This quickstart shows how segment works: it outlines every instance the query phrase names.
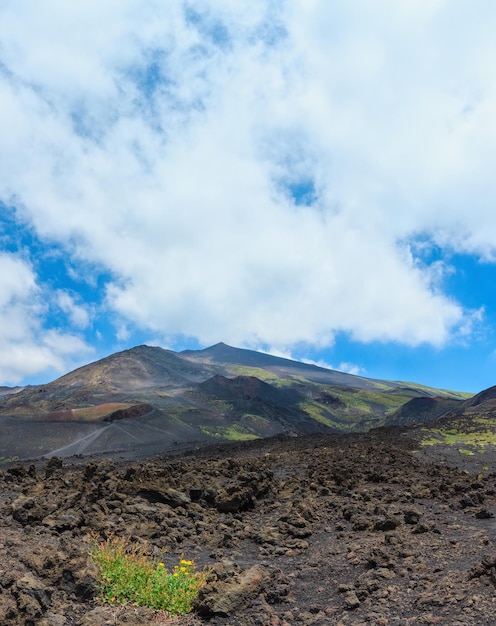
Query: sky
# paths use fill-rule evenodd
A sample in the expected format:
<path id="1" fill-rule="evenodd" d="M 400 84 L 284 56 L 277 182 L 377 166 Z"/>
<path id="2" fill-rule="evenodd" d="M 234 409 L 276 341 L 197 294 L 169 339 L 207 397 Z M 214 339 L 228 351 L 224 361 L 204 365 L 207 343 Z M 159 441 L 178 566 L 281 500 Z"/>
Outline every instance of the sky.
<path id="1" fill-rule="evenodd" d="M 0 385 L 42 384 L 76 367 L 142 343 L 176 350 L 203 348 L 221 341 L 375 378 L 413 381 L 437 387 L 476 392 L 496 384 L 496 4 L 490 0 L 304 0 L 263 0 L 248 3 L 231 0 L 129 0 L 123 1 L 1 0 L 0 13 Z"/>

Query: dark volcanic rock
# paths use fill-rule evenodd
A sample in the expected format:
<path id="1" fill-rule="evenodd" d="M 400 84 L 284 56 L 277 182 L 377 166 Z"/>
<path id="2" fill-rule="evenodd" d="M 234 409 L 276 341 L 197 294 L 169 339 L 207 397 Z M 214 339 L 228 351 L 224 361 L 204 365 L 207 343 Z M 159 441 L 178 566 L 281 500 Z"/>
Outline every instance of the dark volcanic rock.
<path id="1" fill-rule="evenodd" d="M 252 600 L 258 596 L 268 581 L 270 576 L 269 571 L 261 565 L 254 565 L 251 568 L 231 577 L 226 581 L 221 581 L 215 580 L 203 588 L 196 603 L 196 609 L 200 615 L 210 616 L 215 615 L 229 616 L 246 607 Z"/>
<path id="2" fill-rule="evenodd" d="M 434 421 L 450 411 L 461 405 L 463 401 L 440 397 L 416 397 L 408 401 L 387 417 L 386 424 L 404 425 L 408 425 Z"/>
<path id="3" fill-rule="evenodd" d="M 445 466 L 420 463 L 411 452 L 412 443 L 396 431 L 383 431 L 366 435 L 283 438 L 202 449 L 181 456 L 150 459 L 130 464 L 114 459 L 94 460 L 88 463 L 52 460 L 31 468 L 17 464 L 0 473 L 0 624 L 7 626 L 94 626 L 147 624 L 189 626 L 276 626 L 342 624 L 400 626 L 423 624 L 475 625 L 494 623 L 496 577 L 496 528 L 492 516 L 496 503 L 496 474 L 489 471 L 476 475 Z M 193 559 L 199 568 L 207 567 L 210 573 L 192 615 L 170 621 L 148 609 L 133 607 L 99 607 L 97 571 L 88 556 L 91 546 L 112 536 L 123 537 L 171 569 L 182 558 Z"/>
<path id="4" fill-rule="evenodd" d="M 280 389 L 261 380 L 252 376 L 238 376 L 233 378 L 229 378 L 219 375 L 217 375 L 199 385 L 200 389 L 207 392 L 212 396 L 227 400 L 236 400 L 240 398 L 244 398 L 248 399 L 253 398 L 285 407 L 295 404 L 302 399 L 301 395 L 293 389 Z"/>

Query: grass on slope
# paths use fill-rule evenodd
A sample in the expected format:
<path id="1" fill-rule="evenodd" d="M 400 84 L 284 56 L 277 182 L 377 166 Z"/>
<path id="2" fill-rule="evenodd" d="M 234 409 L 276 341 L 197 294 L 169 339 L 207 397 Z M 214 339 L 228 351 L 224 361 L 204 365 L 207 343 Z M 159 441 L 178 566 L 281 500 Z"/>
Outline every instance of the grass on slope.
<path id="1" fill-rule="evenodd" d="M 400 387 L 397 389 L 400 394 L 410 391 L 417 391 L 419 396 L 429 396 L 433 397 L 436 396 L 459 400 L 466 400 L 473 396 L 474 394 L 470 392 L 461 392 L 431 387 L 417 383 L 406 382 L 402 382 Z M 410 392 L 409 399 L 413 396 Z M 393 393 L 396 391 L 392 389 Z"/>
<path id="2" fill-rule="evenodd" d="M 230 425 L 228 426 L 200 426 L 199 430 L 205 434 L 220 439 L 230 441 L 246 441 L 258 439 L 260 437 L 248 429 L 238 425 Z"/>
<path id="3" fill-rule="evenodd" d="M 281 384 L 283 380 L 275 374 L 269 371 L 262 368 L 257 367 L 245 366 L 230 366 L 229 369 L 233 376 L 248 376 L 255 377 L 265 382 L 268 382 L 277 386 Z"/>
<path id="4" fill-rule="evenodd" d="M 320 388 L 323 394 L 327 394 L 336 400 L 336 404 L 331 406 L 319 400 L 318 396 L 313 398 L 309 398 L 299 405 L 308 415 L 317 421 L 341 432 L 363 431 L 384 425 L 386 416 L 393 412 L 406 402 L 411 399 L 411 395 L 403 395 L 398 393 L 392 394 L 390 390 L 380 391 L 328 386 L 314 386 Z"/>
<path id="5" fill-rule="evenodd" d="M 422 446 L 446 445 L 458 448 L 459 453 L 468 455 L 486 450 L 490 446 L 496 446 L 496 423 L 493 416 L 479 416 L 468 420 L 463 418 L 450 420 L 448 424 L 433 428 L 421 428 L 422 437 L 421 442 Z"/>
<path id="6" fill-rule="evenodd" d="M 343 432 L 362 431 L 381 426 L 385 424 L 385 418 L 414 397 L 427 396 L 438 396 L 460 400 L 470 397 L 469 393 L 442 390 L 413 383 L 406 383 L 399 388 L 396 383 L 377 383 L 376 389 L 364 389 L 316 383 L 298 375 L 293 375 L 289 378 L 283 378 L 262 368 L 246 366 L 233 366 L 229 369 L 233 375 L 253 376 L 277 387 L 286 387 L 299 386 L 306 397 L 298 406 L 308 414 L 311 418 L 336 430 Z M 329 407 L 318 399 L 319 393 L 329 394 L 336 399 L 342 405 Z"/>

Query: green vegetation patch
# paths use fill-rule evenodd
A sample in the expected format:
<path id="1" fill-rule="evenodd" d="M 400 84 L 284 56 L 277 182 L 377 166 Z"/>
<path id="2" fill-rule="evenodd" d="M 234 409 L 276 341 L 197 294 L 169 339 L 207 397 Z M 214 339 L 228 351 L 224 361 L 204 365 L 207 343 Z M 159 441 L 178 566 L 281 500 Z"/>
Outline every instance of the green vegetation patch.
<path id="1" fill-rule="evenodd" d="M 257 425 L 262 424 L 269 424 L 271 423 L 269 419 L 263 417 L 258 415 L 247 413 L 242 416 L 243 421 L 250 422 L 257 424 Z"/>
<path id="2" fill-rule="evenodd" d="M 218 399 L 208 399 L 208 405 L 215 411 L 221 413 L 226 413 L 232 411 L 234 407 L 233 403 L 224 400 Z"/>
<path id="3" fill-rule="evenodd" d="M 182 559 L 171 571 L 167 570 L 162 562 L 155 562 L 143 552 L 141 547 L 133 545 L 125 538 L 111 538 L 104 542 L 94 544 L 90 552 L 90 557 L 99 569 L 99 596 L 102 603 L 111 605 L 132 603 L 137 606 L 143 606 L 159 610 L 164 610 L 173 615 L 184 615 L 191 612 L 193 602 L 206 581 L 206 572 L 196 572 L 194 562 Z"/>
<path id="4" fill-rule="evenodd" d="M 477 448 L 484 449 L 489 445 L 496 445 L 496 432 L 487 429 L 481 430 L 472 429 L 469 431 L 451 427 L 445 429 L 441 428 L 435 429 L 424 428 L 420 430 L 426 435 L 421 441 L 421 446 L 426 446 L 442 444 L 453 446 L 463 445 Z"/>
<path id="5" fill-rule="evenodd" d="M 419 392 L 419 396 L 428 396 L 432 397 L 437 396 L 445 398 L 449 398 L 459 400 L 465 400 L 471 398 L 474 394 L 470 392 L 462 392 L 443 389 L 435 388 L 417 383 L 407 382 L 401 382 L 400 392 L 402 392 L 408 389 Z M 409 399 L 413 396 L 410 394 Z"/>
<path id="6" fill-rule="evenodd" d="M 312 401 L 310 400 L 299 405 L 303 409 L 314 419 L 345 432 L 349 432 L 383 425 L 387 414 L 394 411 L 411 397 L 392 396 L 388 391 L 367 390 L 326 385 L 320 387 L 321 391 L 330 395 L 340 401 L 341 405 L 327 406 L 325 402 Z"/>
<path id="7" fill-rule="evenodd" d="M 363 414 L 368 414 L 373 413 L 382 415 L 387 409 L 394 410 L 406 401 L 410 399 L 410 397 L 401 398 L 403 397 L 394 396 L 387 392 L 337 387 L 328 386 L 326 390 L 333 395 L 339 398 L 346 405 L 349 410 L 358 411 Z"/>
<path id="8" fill-rule="evenodd" d="M 371 385 L 378 391 L 383 391 L 388 392 L 392 390 L 393 387 L 394 386 L 385 382 L 381 382 L 367 379 L 362 377 L 359 377 L 359 379 L 363 380 L 366 384 Z"/>
<path id="9" fill-rule="evenodd" d="M 248 376 L 255 377 L 263 381 L 269 381 L 274 383 L 278 382 L 280 378 L 275 374 L 269 371 L 262 368 L 257 367 L 243 366 L 233 366 L 229 368 L 232 373 L 237 376 Z"/>
<path id="10" fill-rule="evenodd" d="M 317 403 L 307 402 L 299 403 L 299 407 L 305 411 L 311 418 L 332 428 L 336 428 L 336 423 L 324 414 L 325 409 Z"/>
<path id="11" fill-rule="evenodd" d="M 258 435 L 250 431 L 250 430 L 239 425 L 231 425 L 227 426 L 200 426 L 199 428 L 204 434 L 224 440 L 235 441 L 246 441 L 260 438 Z"/>

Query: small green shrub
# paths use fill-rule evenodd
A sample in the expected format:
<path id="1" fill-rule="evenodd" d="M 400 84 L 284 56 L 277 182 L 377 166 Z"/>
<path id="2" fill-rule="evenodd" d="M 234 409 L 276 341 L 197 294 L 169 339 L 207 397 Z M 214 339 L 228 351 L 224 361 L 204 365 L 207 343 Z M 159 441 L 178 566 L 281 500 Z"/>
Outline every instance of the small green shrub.
<path id="1" fill-rule="evenodd" d="M 206 583 L 206 573 L 195 571 L 194 562 L 182 559 L 172 572 L 167 571 L 163 563 L 156 563 L 143 553 L 139 546 L 133 546 L 125 538 L 113 538 L 101 543 L 95 543 L 90 552 L 90 557 L 99 568 L 100 580 L 100 600 L 104 603 L 112 605 L 130 603 L 168 612 L 173 615 L 184 615 L 192 611 L 192 604 L 200 589 Z"/>

